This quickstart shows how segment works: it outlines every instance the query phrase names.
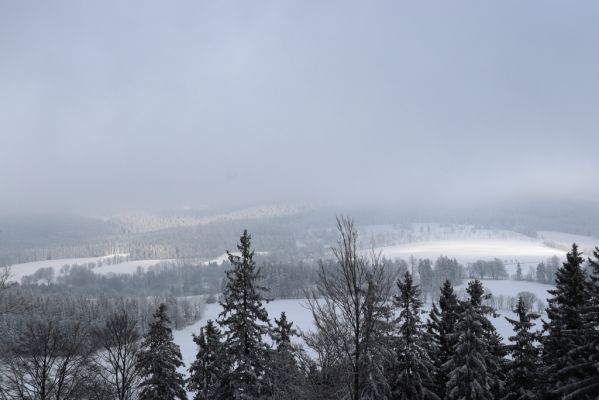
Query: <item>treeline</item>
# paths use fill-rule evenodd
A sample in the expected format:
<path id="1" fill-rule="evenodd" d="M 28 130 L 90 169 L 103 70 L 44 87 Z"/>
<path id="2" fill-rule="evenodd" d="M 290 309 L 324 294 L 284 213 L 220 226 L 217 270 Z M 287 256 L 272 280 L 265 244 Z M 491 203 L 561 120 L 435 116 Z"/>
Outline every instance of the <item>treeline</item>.
<path id="1" fill-rule="evenodd" d="M 31 324 L 19 336 L 17 345 L 1 352 L 0 398 L 11 399 L 186 399 L 189 391 L 195 399 L 352 399 L 413 399 L 484 400 L 507 399 L 595 399 L 599 394 L 599 247 L 584 269 L 585 262 L 575 244 L 556 274 L 556 288 L 552 290 L 542 331 L 535 328 L 539 315 L 531 311 L 523 296 L 514 307 L 516 318 L 505 318 L 514 328 L 506 346 L 490 319 L 496 315 L 480 280 L 468 282 L 465 298 L 458 298 L 449 280 L 444 281 L 427 320 L 423 316 L 423 294 L 409 271 L 389 270 L 376 253 L 365 256 L 357 248 L 357 233 L 351 220 L 340 217 L 338 221 L 338 243 L 333 249 L 336 262 L 320 264 L 315 286 L 307 301 L 314 319 L 314 331 L 302 335 L 304 347 L 293 338 L 298 334 L 284 313 L 272 320 L 264 307 L 268 294 L 263 287 L 247 231 L 240 237 L 239 256 L 229 254 L 231 267 L 226 274 L 221 302 L 222 310 L 216 321 L 209 321 L 194 338 L 198 350 L 195 359 L 188 367 L 188 378 L 179 372 L 184 366 L 180 350 L 173 340 L 167 305 L 160 303 L 144 336 L 126 309 L 112 314 L 90 333 L 79 335 L 80 324 L 73 320 L 73 328 Z M 40 359 L 51 360 L 50 367 L 40 370 Z"/>
<path id="2" fill-rule="evenodd" d="M 23 277 L 21 287 L 29 288 L 34 292 L 39 285 L 41 291 L 59 293 L 67 292 L 74 294 L 101 296 L 169 296 L 176 297 L 204 295 L 212 303 L 222 291 L 227 269 L 232 265 L 228 262 L 220 264 L 213 263 L 206 265 L 190 265 L 183 262 L 166 263 L 146 269 L 140 268 L 133 274 L 99 274 L 93 273 L 98 264 L 86 265 L 71 265 L 62 267 L 59 274 L 55 274 L 52 267 L 41 268 L 31 275 Z M 261 285 L 269 288 L 269 295 L 274 298 L 282 299 L 289 298 L 302 298 L 316 286 L 320 264 L 316 261 L 279 260 L 269 256 L 260 256 Z M 459 273 L 452 272 L 452 265 L 458 270 L 462 267 L 456 261 L 441 257 L 436 262 L 434 268 L 435 282 L 446 278 L 457 284 L 459 280 Z M 389 270 L 400 272 L 408 271 L 408 264 L 402 260 L 384 260 Z"/>
<path id="3" fill-rule="evenodd" d="M 356 251 L 356 233 L 350 220 L 342 219 L 338 223 L 340 238 L 335 250 L 336 264 L 321 267 L 317 288 L 309 299 L 316 330 L 303 336 L 307 350 L 292 344 L 292 323 L 283 315 L 270 324 L 256 285 L 258 279 L 252 262 L 248 236 L 242 237 L 242 256 L 230 273 L 222 312 L 217 322 L 209 321 L 196 339 L 198 351 L 187 385 L 197 399 L 224 399 L 237 398 L 260 399 L 448 399 L 452 400 L 527 399 L 595 399 L 599 394 L 599 247 L 589 261 L 590 269 L 585 273 L 584 261 L 575 244 L 558 270 L 542 331 L 535 328 L 539 315 L 531 311 L 524 296 L 514 306 L 515 318 L 506 318 L 514 329 L 505 346 L 490 317 L 497 317 L 493 308 L 487 305 L 488 296 L 479 280 L 468 282 L 466 299 L 459 299 L 449 281 L 443 282 L 438 302 L 434 303 L 427 320 L 422 320 L 423 304 L 421 290 L 408 271 L 398 279 L 389 274 L 381 260 L 374 256 L 366 259 Z M 267 345 L 263 339 L 269 333 L 273 338 L 273 345 Z"/>

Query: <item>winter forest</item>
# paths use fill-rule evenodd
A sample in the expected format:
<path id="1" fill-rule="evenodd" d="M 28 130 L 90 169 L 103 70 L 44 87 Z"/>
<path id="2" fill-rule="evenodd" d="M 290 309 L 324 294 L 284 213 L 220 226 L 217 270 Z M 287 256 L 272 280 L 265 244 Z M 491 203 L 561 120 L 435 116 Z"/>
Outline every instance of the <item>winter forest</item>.
<path id="1" fill-rule="evenodd" d="M 337 218 L 337 243 L 332 249 L 334 260 L 321 262 L 313 289 L 305 292 L 305 305 L 313 318 L 314 330 L 300 333 L 289 314 L 269 315 L 264 305 L 271 301 L 247 231 L 240 238 L 236 253 L 227 252 L 231 268 L 227 269 L 220 299 L 221 313 L 192 334 L 196 347 L 193 362 L 184 366 L 181 350 L 173 339 L 173 309 L 181 305 L 155 301 L 151 318 L 142 319 L 149 304 L 140 305 L 125 297 L 107 304 L 87 323 L 81 317 L 81 304 L 47 304 L 57 300 L 49 297 L 44 302 L 18 303 L 25 310 L 9 309 L 6 300 L 18 287 L 3 277 L 0 295 L 3 302 L 0 368 L 0 397 L 4 399 L 253 399 L 595 399 L 599 394 L 599 248 L 586 260 L 574 243 L 557 272 L 540 330 L 534 326 L 540 315 L 532 310 L 531 300 L 520 295 L 513 307 L 515 318 L 506 318 L 513 330 L 505 343 L 489 318 L 497 312 L 479 279 L 468 280 L 465 297 L 459 298 L 449 278 L 441 284 L 430 309 L 425 311 L 422 288 L 410 271 L 389 267 L 377 252 L 361 253 L 357 246 L 358 233 L 351 218 Z M 303 346 L 292 339 L 301 335 Z"/>
<path id="2" fill-rule="evenodd" d="M 599 104 L 599 0 L 536 0 L 323 1 L 97 0 L 0 0 L 0 400 L 599 400 Z"/>

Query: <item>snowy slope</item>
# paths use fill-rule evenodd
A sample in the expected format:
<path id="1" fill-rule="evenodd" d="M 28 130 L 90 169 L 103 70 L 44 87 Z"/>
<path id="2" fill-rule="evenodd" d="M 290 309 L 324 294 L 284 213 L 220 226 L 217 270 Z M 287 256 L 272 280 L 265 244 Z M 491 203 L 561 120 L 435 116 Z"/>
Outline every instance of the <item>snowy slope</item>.
<path id="1" fill-rule="evenodd" d="M 73 258 L 39 261 L 17 264 L 10 266 L 11 270 L 11 280 L 19 282 L 24 276 L 34 274 L 38 269 L 50 267 L 54 269 L 54 275 L 58 276 L 62 267 L 66 265 L 71 266 L 77 265 L 80 266 L 86 266 L 91 269 L 94 273 L 101 274 L 117 273 L 130 274 L 135 273 L 138 267 L 146 268 L 160 264 L 162 262 L 168 262 L 168 260 L 143 260 L 127 261 L 127 254 L 118 254 L 99 257 L 77 258 Z"/>
<path id="2" fill-rule="evenodd" d="M 227 261 L 228 261 L 228 253 L 224 253 L 219 256 L 210 260 L 206 261 L 203 263 L 204 265 L 215 264 L 220 265 Z M 268 255 L 269 252 L 263 251 L 255 251 L 256 256 L 257 255 Z M 240 256 L 242 254 L 239 252 L 234 252 L 230 253 L 236 256 Z"/>
<path id="3" fill-rule="evenodd" d="M 485 260 L 496 258 L 503 260 L 510 274 L 515 273 L 516 265 L 519 261 L 526 273 L 528 264 L 533 266 L 553 256 L 563 258 L 574 241 L 588 253 L 590 249 L 599 244 L 599 238 L 551 231 L 538 231 L 536 239 L 517 232 L 505 230 L 479 229 L 471 225 L 446 225 L 435 223 L 416 223 L 403 226 L 387 225 L 372 225 L 359 228 L 362 248 L 367 249 L 374 243 L 377 251 L 387 258 L 396 258 L 409 259 L 410 257 L 435 259 L 441 255 L 448 256 L 466 264 L 480 259 Z"/>
<path id="4" fill-rule="evenodd" d="M 461 239 L 457 240 L 446 240 L 419 242 L 380 247 L 374 249 L 387 258 L 398 258 L 409 259 L 411 255 L 416 258 L 426 258 L 435 259 L 442 255 L 454 258 L 463 263 L 473 262 L 480 259 L 487 260 L 498 258 L 509 264 L 513 264 L 517 261 L 524 263 L 537 263 L 553 256 L 564 257 L 566 251 L 549 247 L 538 241 L 530 239 Z"/>
<path id="5" fill-rule="evenodd" d="M 599 246 L 599 239 L 593 237 L 560 232 L 552 231 L 538 231 L 539 238 L 545 243 L 550 246 L 568 249 L 574 243 L 578 244 L 581 249 L 586 252 L 590 252 L 595 246 Z"/>
<path id="6" fill-rule="evenodd" d="M 507 280 L 494 280 L 486 279 L 481 281 L 486 291 L 491 293 L 496 296 L 500 295 L 512 297 L 517 297 L 518 293 L 523 292 L 529 292 L 534 294 L 539 299 L 546 303 L 546 299 L 551 295 L 546 291 L 553 289 L 553 285 L 544 284 L 536 282 Z M 455 290 L 458 291 L 467 287 L 467 281 L 461 285 L 455 287 Z"/>

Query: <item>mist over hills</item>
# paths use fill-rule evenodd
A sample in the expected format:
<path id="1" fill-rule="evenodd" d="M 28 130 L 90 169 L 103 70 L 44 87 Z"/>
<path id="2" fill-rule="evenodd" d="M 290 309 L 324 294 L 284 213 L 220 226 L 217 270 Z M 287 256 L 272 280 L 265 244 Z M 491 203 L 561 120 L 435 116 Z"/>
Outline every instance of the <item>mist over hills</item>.
<path id="1" fill-rule="evenodd" d="M 555 231 L 599 237 L 599 208 L 593 203 L 536 201 L 507 205 L 473 208 L 436 209 L 409 207 L 324 207 L 293 205 L 273 205 L 244 208 L 197 209 L 189 208 L 165 211 L 95 216 L 84 216 L 73 214 L 4 215 L 0 217 L 0 259 L 3 265 L 52 258 L 90 257 L 127 253 L 133 259 L 180 259 L 201 260 L 216 257 L 231 247 L 236 237 L 245 229 L 249 229 L 258 247 L 269 250 L 272 254 L 299 255 L 303 257 L 321 257 L 327 247 L 334 243 L 334 237 L 331 233 L 336 215 L 351 215 L 359 226 L 382 225 L 406 226 L 411 223 L 426 222 L 467 225 L 487 229 L 504 229 L 535 237 L 538 230 Z"/>

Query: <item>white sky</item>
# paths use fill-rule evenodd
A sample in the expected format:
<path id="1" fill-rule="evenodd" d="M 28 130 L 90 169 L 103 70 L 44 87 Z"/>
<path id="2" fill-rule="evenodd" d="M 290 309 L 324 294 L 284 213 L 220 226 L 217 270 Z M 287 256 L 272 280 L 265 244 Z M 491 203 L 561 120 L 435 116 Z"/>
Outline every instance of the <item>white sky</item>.
<path id="1" fill-rule="evenodd" d="M 515 1 L 496 2 L 464 1 L 399 2 L 395 1 L 258 1 L 254 2 L 136 1 L 0 1 L 0 207 L 6 210 L 52 206 L 164 204 L 179 205 L 292 201 L 359 202 L 443 202 L 538 195 L 552 197 L 598 194 L 599 94 L 599 2 Z"/>

